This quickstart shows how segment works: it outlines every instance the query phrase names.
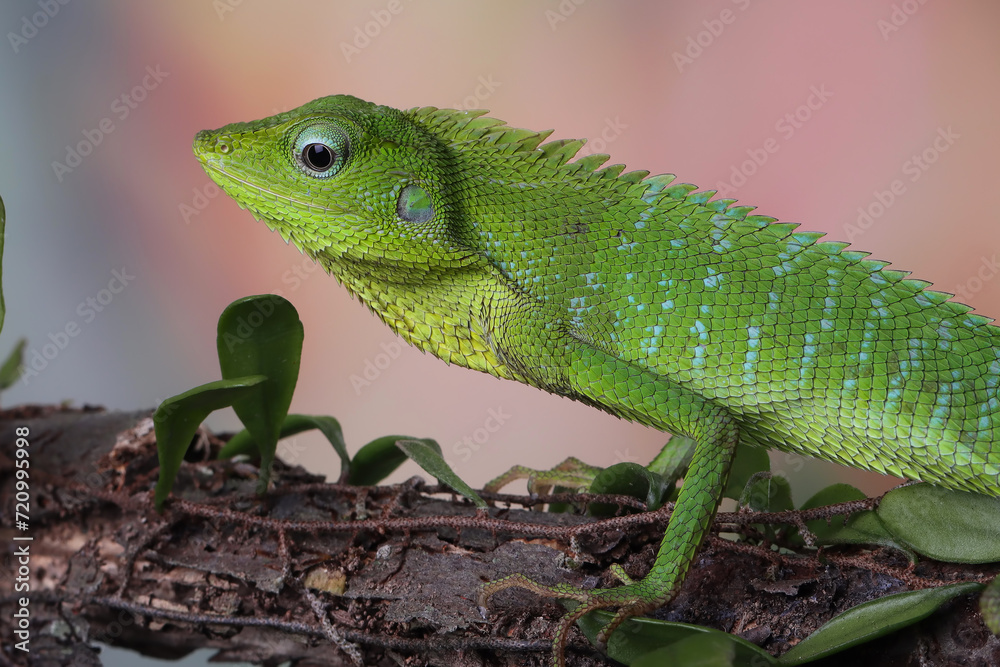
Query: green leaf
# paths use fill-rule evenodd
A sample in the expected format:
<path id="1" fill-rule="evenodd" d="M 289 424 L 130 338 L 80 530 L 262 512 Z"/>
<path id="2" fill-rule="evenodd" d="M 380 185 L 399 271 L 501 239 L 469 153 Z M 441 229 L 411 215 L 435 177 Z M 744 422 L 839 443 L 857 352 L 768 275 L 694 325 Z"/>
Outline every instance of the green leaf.
<path id="1" fill-rule="evenodd" d="M 351 461 L 347 483 L 360 486 L 371 486 L 376 485 L 397 469 L 409 457 L 395 444 L 401 440 L 420 440 L 409 436 L 391 435 L 378 438 L 366 444 L 356 453 Z M 421 440 L 425 443 L 434 443 L 434 440 Z"/>
<path id="2" fill-rule="evenodd" d="M 979 599 L 979 604 L 984 623 L 993 634 L 1000 635 L 1000 576 L 992 580 L 986 587 Z"/>
<path id="3" fill-rule="evenodd" d="M 26 338 L 19 339 L 14 348 L 0 367 L 0 391 L 11 386 L 19 379 L 21 371 L 23 367 L 23 352 L 28 340 Z"/>
<path id="4" fill-rule="evenodd" d="M 875 511 L 865 510 L 852 513 L 845 523 L 842 517 L 834 517 L 828 522 L 824 519 L 811 520 L 806 522 L 808 528 L 815 535 L 817 545 L 852 544 L 876 545 L 894 548 L 907 556 L 911 562 L 916 563 L 916 553 L 891 534 Z M 865 494 L 853 486 L 846 484 L 833 484 L 819 491 L 802 505 L 802 510 L 865 499 Z M 802 544 L 801 537 L 796 536 L 794 542 Z"/>
<path id="5" fill-rule="evenodd" d="M 2 287 L 2 262 L 5 237 L 5 226 L 6 218 L 5 207 L 2 198 L 0 198 L 0 331 L 2 331 L 5 315 L 5 305 Z"/>
<path id="6" fill-rule="evenodd" d="M 912 564 L 916 562 L 916 556 L 913 550 L 892 535 L 885 526 L 874 511 L 866 510 L 851 515 L 846 524 L 835 517 L 828 526 L 825 520 L 818 520 L 807 522 L 809 526 L 816 526 L 812 529 L 817 538 L 817 544 L 824 545 L 847 544 L 854 544 L 875 545 L 893 548 L 905 554 Z"/>
<path id="7" fill-rule="evenodd" d="M 400 440 L 396 442 L 396 446 L 428 473 L 432 475 L 441 482 L 472 501 L 479 508 L 484 510 L 488 507 L 485 501 L 466 483 L 454 472 L 443 458 L 440 447 L 435 441 L 428 439 L 422 440 Z"/>
<path id="8" fill-rule="evenodd" d="M 766 449 L 740 443 L 738 445 L 724 493 L 724 497 L 739 501 L 750 478 L 757 473 L 770 471 L 770 462 Z"/>
<path id="9" fill-rule="evenodd" d="M 646 466 L 648 470 L 674 482 L 681 477 L 690 464 L 697 442 L 692 438 L 685 436 L 673 435 L 653 460 Z"/>
<path id="10" fill-rule="evenodd" d="M 817 492 L 801 505 L 800 509 L 804 510 L 831 505 L 860 500 L 864 500 L 867 496 L 857 488 L 845 483 L 836 483 L 828 486 Z"/>
<path id="11" fill-rule="evenodd" d="M 154 497 L 156 509 L 161 511 L 163 503 L 171 491 L 177 473 L 197 428 L 211 412 L 231 405 L 236 401 L 258 392 L 266 379 L 262 374 L 246 377 L 212 382 L 164 400 L 153 414 L 160 469 Z"/>
<path id="12" fill-rule="evenodd" d="M 807 528 L 815 535 L 817 545 L 850 544 L 861 544 L 890 546 L 912 556 L 912 551 L 893 537 L 878 518 L 874 511 L 866 510 L 852 513 L 845 523 L 843 516 L 835 516 L 828 522 L 825 518 L 806 521 Z M 849 484 L 838 483 L 825 487 L 800 506 L 802 510 L 865 499 L 865 494 Z M 802 539 L 796 536 L 795 543 L 802 544 Z"/>
<path id="13" fill-rule="evenodd" d="M 234 410 L 257 444 L 261 457 L 261 475 L 257 493 L 266 491 L 278 438 L 292 398 L 298 375 L 303 337 L 303 327 L 294 307 L 285 299 L 271 294 L 246 297 L 230 304 L 220 316 L 218 327 L 217 347 L 222 377 L 228 379 L 260 374 L 267 378 L 260 391 L 246 396 L 233 403 Z"/>
<path id="14" fill-rule="evenodd" d="M 259 458 L 259 449 L 257 444 L 250 435 L 249 430 L 243 429 L 232 436 L 221 449 L 218 456 L 220 460 L 232 458 L 236 456 L 242 455 L 254 458 Z"/>
<path id="15" fill-rule="evenodd" d="M 341 480 L 350 467 L 350 459 L 339 422 L 331 416 L 306 415 L 302 414 L 288 414 L 281 425 L 279 440 L 313 429 L 318 429 L 324 434 L 341 460 Z M 244 429 L 235 435 L 228 441 L 219 454 L 220 459 L 230 458 L 239 454 L 249 454 L 258 453 L 259 449 L 248 430 Z"/>
<path id="16" fill-rule="evenodd" d="M 753 474 L 746 483 L 738 504 L 759 512 L 783 512 L 793 509 L 790 486 L 788 481 L 785 477 L 765 471 L 761 471 Z M 773 540 L 785 529 L 772 524 L 755 524 L 758 530 L 765 535 L 766 539 Z"/>
<path id="17" fill-rule="evenodd" d="M 895 489 L 884 496 L 877 510 L 878 516 L 892 535 L 919 553 L 941 561 L 961 563 L 983 563 L 1000 561 L 1000 499 L 969 492 L 953 490 L 922 483 Z"/>
<path id="18" fill-rule="evenodd" d="M 740 499 L 740 503 L 755 511 L 764 512 L 781 512 L 793 509 L 789 482 L 785 477 L 767 472 L 758 472 L 748 482 Z"/>
<path id="19" fill-rule="evenodd" d="M 888 634 L 925 618 L 954 597 L 974 592 L 983 588 L 982 584 L 972 582 L 935 588 L 894 594 L 856 606 L 836 616 L 790 650 L 778 660 L 778 664 L 784 666 L 799 665 L 828 656 Z"/>
<path id="20" fill-rule="evenodd" d="M 576 513 L 578 510 L 578 506 L 572 503 L 566 502 L 559 502 L 555 503 L 549 503 L 547 507 L 547 512 L 554 513 Z M 552 489 L 552 494 L 578 493 L 580 489 L 556 485 Z"/>
<path id="21" fill-rule="evenodd" d="M 696 447 L 696 441 L 692 438 L 685 436 L 673 435 L 659 453 L 646 467 L 651 472 L 661 476 L 669 492 L 659 499 L 659 505 L 677 499 L 680 489 L 676 482 L 686 474 Z"/>
<path id="22" fill-rule="evenodd" d="M 714 645 L 713 654 L 718 655 L 721 647 L 730 646 L 733 654 L 731 663 L 710 662 L 706 665 L 733 665 L 741 667 L 767 667 L 777 664 L 774 658 L 764 650 L 739 637 L 709 628 L 688 624 L 662 621 L 648 618 L 630 618 L 612 633 L 608 641 L 607 652 L 611 658 L 626 665 L 641 667 L 644 663 L 638 662 L 646 656 L 666 647 L 673 647 L 683 655 L 689 655 L 687 651 L 697 647 L 707 650 L 709 645 Z M 602 610 L 589 613 L 580 619 L 577 624 L 592 643 L 596 643 L 596 635 L 613 617 L 612 613 Z M 694 644 L 678 645 L 688 639 L 709 637 L 708 643 L 700 643 L 706 639 L 701 639 Z M 648 663 L 666 665 L 689 665 L 687 661 Z M 576 602 L 565 600 L 561 603 L 571 609 L 575 608 Z"/>
<path id="23" fill-rule="evenodd" d="M 734 644 L 727 639 L 714 635 L 706 634 L 702 635 L 694 635 L 663 648 L 657 649 L 636 659 L 631 663 L 631 667 L 662 667 L 666 665 L 682 665 L 686 667 L 734 667 L 736 650 Z"/>
<path id="24" fill-rule="evenodd" d="M 662 504 L 662 500 L 669 494 L 672 488 L 663 477 L 636 463 L 622 462 L 599 471 L 591 484 L 589 491 L 595 494 L 613 494 L 624 495 L 635 498 L 647 504 L 648 511 L 658 509 Z M 613 503 L 591 503 L 590 514 L 594 516 L 615 516 L 623 509 Z"/>

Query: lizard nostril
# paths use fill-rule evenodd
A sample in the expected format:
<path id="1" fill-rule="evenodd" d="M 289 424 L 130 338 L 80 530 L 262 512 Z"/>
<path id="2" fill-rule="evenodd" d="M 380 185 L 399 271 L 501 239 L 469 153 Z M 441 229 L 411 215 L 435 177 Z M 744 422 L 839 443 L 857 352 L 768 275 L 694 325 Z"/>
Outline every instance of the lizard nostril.
<path id="1" fill-rule="evenodd" d="M 233 146 L 230 139 L 221 137 L 213 136 L 215 132 L 209 131 L 201 131 L 196 134 L 194 143 L 195 151 L 199 156 L 206 157 L 213 154 L 229 155 L 233 151 Z"/>

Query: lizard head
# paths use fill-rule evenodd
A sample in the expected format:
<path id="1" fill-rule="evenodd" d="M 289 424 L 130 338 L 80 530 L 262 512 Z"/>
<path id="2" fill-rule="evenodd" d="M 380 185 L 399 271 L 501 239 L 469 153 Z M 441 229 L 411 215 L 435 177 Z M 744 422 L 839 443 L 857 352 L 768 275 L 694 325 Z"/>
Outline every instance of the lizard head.
<path id="1" fill-rule="evenodd" d="M 471 252 L 458 242 L 451 221 L 446 147 L 400 111 L 345 95 L 323 97 L 296 109 L 254 122 L 229 124 L 217 130 L 198 132 L 193 150 L 212 179 L 244 208 L 336 274 L 338 263 L 354 262 L 398 277 L 430 267 L 439 270 L 472 262 Z"/>

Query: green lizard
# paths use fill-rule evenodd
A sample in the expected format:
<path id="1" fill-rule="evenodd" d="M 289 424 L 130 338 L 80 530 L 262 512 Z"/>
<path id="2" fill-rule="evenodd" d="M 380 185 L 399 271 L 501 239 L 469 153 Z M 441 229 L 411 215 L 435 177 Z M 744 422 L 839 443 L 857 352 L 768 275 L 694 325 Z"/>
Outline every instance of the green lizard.
<path id="1" fill-rule="evenodd" d="M 402 111 L 347 96 L 330 96 L 257 122 L 235 124 L 197 134 L 194 150 L 210 177 L 238 203 L 322 265 L 406 341 L 448 362 L 528 384 L 697 442 L 680 494 L 653 566 L 646 576 L 614 588 L 590 590 L 537 584 L 518 574 L 487 584 L 482 599 L 510 585 L 581 602 L 560 624 L 554 637 L 554 663 L 560 666 L 570 624 L 589 610 L 618 607 L 603 640 L 626 618 L 664 605 L 675 596 L 715 513 L 737 441 L 1000 497 L 1000 330 L 944 294 L 822 236 L 751 213 L 752 208 L 645 171 L 623 172 L 621 164 L 599 169 L 609 156 L 593 155 L 573 160 L 583 141 L 543 141 L 551 134 L 512 128 L 479 112 L 421 108 Z"/>

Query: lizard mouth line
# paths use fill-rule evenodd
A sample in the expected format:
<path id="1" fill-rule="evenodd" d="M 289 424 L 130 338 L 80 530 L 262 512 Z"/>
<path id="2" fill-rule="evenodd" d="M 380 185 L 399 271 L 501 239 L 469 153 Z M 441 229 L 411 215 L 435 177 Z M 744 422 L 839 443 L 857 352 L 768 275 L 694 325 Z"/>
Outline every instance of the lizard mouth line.
<path id="1" fill-rule="evenodd" d="M 252 190 L 262 193 L 266 193 L 276 198 L 298 206 L 322 210 L 336 215 L 342 215 L 348 212 L 342 208 L 334 209 L 325 207 L 309 202 L 304 202 L 287 195 L 284 195 L 269 189 L 267 189 L 229 172 L 206 159 L 202 159 L 202 163 L 206 171 L 218 173 L 225 178 L 236 182 Z"/>

